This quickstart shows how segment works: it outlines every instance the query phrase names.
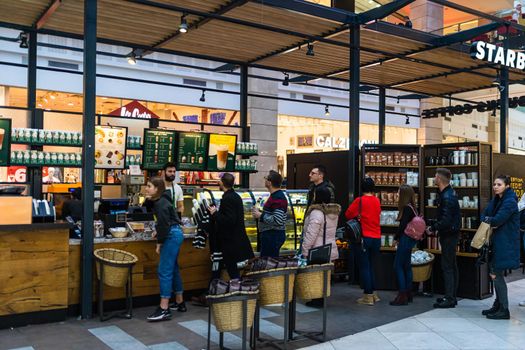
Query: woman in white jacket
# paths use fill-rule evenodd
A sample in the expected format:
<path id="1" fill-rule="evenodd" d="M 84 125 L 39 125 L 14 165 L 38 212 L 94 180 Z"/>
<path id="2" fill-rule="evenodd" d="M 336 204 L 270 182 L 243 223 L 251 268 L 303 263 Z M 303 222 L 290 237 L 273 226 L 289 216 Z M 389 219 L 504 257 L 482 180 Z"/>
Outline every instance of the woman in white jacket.
<path id="1" fill-rule="evenodd" d="M 330 260 L 333 261 L 339 257 L 336 242 L 336 231 L 338 223 L 338 219 L 341 208 L 339 204 L 334 203 L 330 203 L 330 192 L 326 189 L 320 188 L 315 191 L 312 203 L 305 215 L 304 227 L 303 232 L 301 248 L 301 252 L 304 258 L 308 258 L 308 254 L 310 249 L 321 246 L 325 244 L 332 244 Z M 315 299 L 305 304 L 309 306 L 321 307 L 323 299 Z M 325 225 L 326 223 L 326 237 L 323 244 Z"/>

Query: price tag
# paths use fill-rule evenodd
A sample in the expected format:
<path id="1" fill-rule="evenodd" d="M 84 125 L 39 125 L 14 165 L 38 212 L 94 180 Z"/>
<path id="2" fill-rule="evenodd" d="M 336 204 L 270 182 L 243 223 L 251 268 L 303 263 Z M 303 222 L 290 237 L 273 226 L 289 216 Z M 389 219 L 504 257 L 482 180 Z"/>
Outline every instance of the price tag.
<path id="1" fill-rule="evenodd" d="M 142 172 L 140 168 L 140 165 L 129 165 L 130 175 L 142 175 Z"/>

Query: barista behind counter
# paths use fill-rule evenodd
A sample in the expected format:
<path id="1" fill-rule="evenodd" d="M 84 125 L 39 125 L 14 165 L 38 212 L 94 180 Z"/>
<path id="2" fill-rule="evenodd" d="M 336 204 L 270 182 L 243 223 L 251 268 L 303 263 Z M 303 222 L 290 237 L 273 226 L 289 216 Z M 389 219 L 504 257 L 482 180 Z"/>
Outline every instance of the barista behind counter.
<path id="1" fill-rule="evenodd" d="M 83 207 L 81 197 L 81 188 L 74 188 L 71 192 L 71 198 L 64 201 L 62 208 L 62 219 L 65 220 L 69 216 L 76 222 L 82 220 L 83 211 Z"/>

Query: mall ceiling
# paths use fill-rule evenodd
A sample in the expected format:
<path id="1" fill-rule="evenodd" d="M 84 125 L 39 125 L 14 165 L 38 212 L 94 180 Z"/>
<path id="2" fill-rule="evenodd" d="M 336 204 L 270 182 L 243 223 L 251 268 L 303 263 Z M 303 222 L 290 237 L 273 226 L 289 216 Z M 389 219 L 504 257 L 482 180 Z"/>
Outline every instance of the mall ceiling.
<path id="1" fill-rule="evenodd" d="M 356 15 L 314 4 L 291 0 L 281 2 L 272 0 L 98 0 L 98 37 L 100 42 L 130 47 L 139 59 L 153 50 L 202 58 L 223 61 L 233 67 L 240 64 L 248 64 L 255 67 L 267 68 L 320 78 L 348 79 L 350 47 L 348 21 Z M 445 41 L 439 36 L 383 22 L 375 22 L 363 26 L 361 32 L 361 83 L 436 96 L 441 96 L 491 87 L 497 73 L 495 66 L 471 59 L 468 53 L 469 47 L 460 43 L 470 38 L 447 37 Z M 47 0 L 1 0 L 0 5 L 0 25 L 22 29 L 36 27 L 44 33 L 71 36 L 81 38 L 83 31 L 83 1 Z M 513 70 L 510 75 L 511 82 L 525 80 L 525 73 Z M 188 26 L 187 33 L 181 34 L 178 27 L 185 20 Z"/>

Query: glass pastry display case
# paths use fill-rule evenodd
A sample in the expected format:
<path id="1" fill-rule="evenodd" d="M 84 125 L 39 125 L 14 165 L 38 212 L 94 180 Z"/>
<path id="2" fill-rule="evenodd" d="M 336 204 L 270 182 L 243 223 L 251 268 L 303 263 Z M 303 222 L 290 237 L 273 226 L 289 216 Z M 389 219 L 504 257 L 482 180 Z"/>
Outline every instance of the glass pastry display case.
<path id="1" fill-rule="evenodd" d="M 289 202 L 292 207 L 294 216 L 297 235 L 299 240 L 301 236 L 304 224 L 304 220 L 306 212 L 308 195 L 308 190 L 304 189 L 305 190 L 286 190 L 286 193 L 289 199 Z"/>

